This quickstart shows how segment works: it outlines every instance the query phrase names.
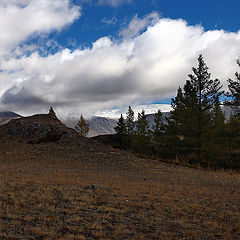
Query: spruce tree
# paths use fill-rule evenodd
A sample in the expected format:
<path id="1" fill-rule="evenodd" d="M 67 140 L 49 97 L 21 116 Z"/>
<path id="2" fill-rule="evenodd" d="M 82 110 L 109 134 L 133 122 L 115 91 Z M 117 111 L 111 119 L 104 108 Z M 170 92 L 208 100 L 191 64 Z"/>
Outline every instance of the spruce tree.
<path id="1" fill-rule="evenodd" d="M 118 120 L 117 124 L 114 128 L 115 132 L 116 130 L 117 135 L 122 136 L 126 135 L 126 124 L 123 116 L 121 113 L 121 116 Z"/>
<path id="2" fill-rule="evenodd" d="M 79 132 L 80 136 L 86 137 L 89 131 L 89 124 L 87 123 L 86 122 L 83 116 L 81 115 L 79 120 L 75 127 L 75 129 Z"/>
<path id="3" fill-rule="evenodd" d="M 183 90 L 179 88 L 176 98 L 171 100 L 173 109 L 168 120 L 168 134 L 170 133 L 170 137 L 174 137 L 176 149 L 176 153 L 182 153 L 187 154 L 196 153 L 196 161 L 201 164 L 203 157 L 203 153 L 205 136 L 204 135 L 211 126 L 211 113 L 213 110 L 215 101 L 222 94 L 220 82 L 218 79 L 212 80 L 206 64 L 203 59 L 202 54 L 198 58 L 198 68 L 192 67 L 193 74 L 189 74 L 189 78 L 184 85 Z"/>
<path id="4" fill-rule="evenodd" d="M 116 138 L 116 142 L 119 144 L 117 145 L 116 146 L 122 149 L 129 149 L 129 145 L 130 141 L 129 139 L 130 137 L 126 135 L 126 125 L 125 120 L 122 114 L 121 114 L 120 118 L 118 120 L 117 124 L 114 128 L 114 129 L 116 132 L 117 137 Z"/>
<path id="5" fill-rule="evenodd" d="M 136 125 L 136 134 L 139 136 L 144 136 L 144 137 L 148 136 L 149 130 L 149 124 L 145 114 L 145 112 L 143 109 L 141 113 L 138 113 L 138 117 Z"/>
<path id="6" fill-rule="evenodd" d="M 51 105 L 49 109 L 49 114 L 55 116 L 56 115 L 54 109 L 53 111 L 53 107 Z"/>
<path id="7" fill-rule="evenodd" d="M 231 116 L 227 124 L 226 129 L 227 127 L 227 132 L 226 136 L 228 140 L 227 143 L 229 147 L 229 151 L 231 155 L 229 161 L 232 166 L 236 168 L 240 168 L 240 160 L 239 162 L 240 156 L 240 73 L 236 72 L 235 75 L 235 80 L 229 79 L 228 80 L 228 86 L 229 92 L 228 90 L 227 95 L 230 99 L 227 103 L 231 108 L 232 112 Z M 240 66 L 240 59 L 238 59 L 237 62 L 238 66 Z"/>
<path id="8" fill-rule="evenodd" d="M 134 135 L 134 125 L 135 127 L 134 120 L 134 113 L 131 107 L 130 105 L 126 114 L 126 133 L 129 137 L 130 136 Z"/>
<path id="9" fill-rule="evenodd" d="M 161 139 L 164 133 L 164 127 L 163 116 L 161 110 L 159 109 L 157 113 L 154 116 L 154 125 L 152 127 L 152 132 L 151 130 L 153 138 L 155 141 L 159 141 L 159 139 Z"/>
<path id="10" fill-rule="evenodd" d="M 175 158 L 177 159 L 178 157 L 181 153 L 181 140 L 183 136 L 182 127 L 181 125 L 184 114 L 183 112 L 184 108 L 183 97 L 183 92 L 181 87 L 179 87 L 177 91 L 177 93 L 176 97 L 171 99 L 171 105 L 173 110 L 172 111 L 171 110 L 169 115 L 166 119 L 167 124 L 166 125 L 165 131 L 166 139 L 166 149 L 168 149 L 166 156 L 166 157 Z"/>
<path id="11" fill-rule="evenodd" d="M 229 105 L 230 105 L 233 111 L 236 118 L 240 120 L 240 73 L 236 72 L 235 75 L 235 80 L 228 79 L 228 85 L 229 91 L 226 95 L 232 99 L 226 103 Z M 240 67 L 240 61 L 238 58 L 237 63 Z"/>
<path id="12" fill-rule="evenodd" d="M 136 152 L 145 154 L 149 153 L 149 124 L 145 114 L 145 112 L 143 109 L 141 113 L 138 113 L 138 118 L 136 124 L 136 133 L 134 139 L 134 149 Z"/>
<path id="13" fill-rule="evenodd" d="M 152 141 L 153 148 L 152 150 L 154 154 L 162 155 L 160 156 L 163 157 L 165 150 L 165 129 L 165 125 L 163 120 L 163 116 L 161 110 L 157 110 L 159 111 L 154 115 L 154 123 L 151 130 L 150 130 Z"/>

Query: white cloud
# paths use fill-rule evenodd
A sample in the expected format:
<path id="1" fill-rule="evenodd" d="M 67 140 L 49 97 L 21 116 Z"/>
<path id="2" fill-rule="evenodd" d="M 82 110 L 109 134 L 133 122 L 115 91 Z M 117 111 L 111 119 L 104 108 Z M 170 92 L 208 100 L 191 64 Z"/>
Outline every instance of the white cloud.
<path id="1" fill-rule="evenodd" d="M 0 56 L 10 55 L 8 54 L 17 47 L 25 40 L 34 35 L 51 32 L 53 30 L 59 30 L 67 24 L 71 23 L 80 16 L 80 8 L 76 6 L 70 4 L 70 0 L 56 0 L 52 1 L 46 0 L 2 0 L 0 3 L 0 30 L 1 34 L 0 43 Z"/>
<path id="2" fill-rule="evenodd" d="M 131 107 L 134 112 L 135 116 L 135 119 L 137 119 L 137 114 L 141 112 L 143 110 L 145 110 L 145 114 L 149 114 L 156 113 L 159 109 L 163 112 L 168 112 L 172 110 L 171 105 L 169 104 L 143 104 L 139 105 L 132 105 Z M 126 106 L 124 107 L 115 109 L 111 109 L 103 111 L 98 111 L 93 115 L 97 116 L 110 118 L 114 119 L 118 119 L 122 113 L 124 117 L 126 117 L 126 113 L 128 109 L 128 107 Z"/>
<path id="3" fill-rule="evenodd" d="M 118 19 L 114 16 L 111 18 L 104 17 L 101 21 L 105 24 L 108 25 L 115 25 L 118 21 Z"/>
<path id="4" fill-rule="evenodd" d="M 98 0 L 98 4 L 101 5 L 109 5 L 115 7 L 116 7 L 122 4 L 126 3 L 130 3 L 134 0 Z"/>
<path id="5" fill-rule="evenodd" d="M 108 111 L 113 108 L 122 109 L 129 105 L 138 105 L 142 103 L 149 103 L 174 96 L 179 85 L 183 85 L 189 74 L 192 66 L 196 66 L 198 54 L 202 53 L 212 73 L 213 78 L 218 77 L 226 87 L 227 77 L 232 77 L 237 69 L 235 61 L 240 52 L 240 32 L 232 33 L 221 31 L 206 31 L 200 26 L 190 26 L 183 20 L 159 19 L 154 23 L 148 21 L 147 29 L 143 33 L 139 33 L 134 37 L 125 37 L 120 41 L 105 37 L 101 38 L 93 44 L 92 48 L 71 50 L 65 49 L 44 58 L 34 51 L 30 56 L 2 60 L 2 67 L 4 71 L 0 72 L 0 107 L 17 111 L 23 114 L 36 113 L 40 111 L 47 111 L 49 106 L 53 105 L 60 116 L 75 112 L 90 115 L 100 111 Z"/>
<path id="6" fill-rule="evenodd" d="M 135 16 L 130 22 L 127 28 L 124 28 L 124 29 L 120 31 L 119 35 L 126 39 L 132 38 L 136 36 L 148 26 L 152 25 L 157 22 L 157 21 L 159 18 L 159 14 L 156 12 L 152 12 L 151 14 L 147 15 L 143 18 L 142 19 L 140 18 L 136 15 Z"/>

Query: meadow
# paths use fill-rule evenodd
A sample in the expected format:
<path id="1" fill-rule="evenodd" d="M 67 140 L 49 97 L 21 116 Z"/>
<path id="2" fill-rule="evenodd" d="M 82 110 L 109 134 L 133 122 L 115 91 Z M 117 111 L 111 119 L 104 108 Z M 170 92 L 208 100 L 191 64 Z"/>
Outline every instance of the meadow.
<path id="1" fill-rule="evenodd" d="M 232 171 L 224 172 L 188 168 L 172 165 L 149 159 L 138 158 L 126 152 L 102 146 L 96 151 L 94 142 L 89 145 L 87 150 L 83 147 L 78 149 L 74 146 L 64 146 L 54 143 L 44 143 L 36 145 L 27 144 L 19 140 L 13 148 L 11 141 L 1 142 L 0 158 L 0 239 L 202 239 L 240 239 L 240 174 Z"/>

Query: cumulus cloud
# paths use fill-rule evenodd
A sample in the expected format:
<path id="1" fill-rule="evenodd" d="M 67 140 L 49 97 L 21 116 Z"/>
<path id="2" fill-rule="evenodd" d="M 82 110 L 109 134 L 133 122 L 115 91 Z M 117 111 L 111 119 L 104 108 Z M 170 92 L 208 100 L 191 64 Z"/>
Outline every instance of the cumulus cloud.
<path id="1" fill-rule="evenodd" d="M 71 23 L 80 16 L 80 9 L 78 6 L 72 5 L 70 0 L 56 0 L 52 1 L 46 0 L 2 0 L 0 3 L 0 30 L 1 34 L 0 43 L 0 56 L 8 56 L 11 51 L 18 47 L 20 43 L 32 36 L 41 33 L 48 33 L 54 30 L 59 30 L 67 24 Z"/>
<path id="2" fill-rule="evenodd" d="M 197 64 L 197 57 L 201 52 L 209 67 L 213 78 L 218 77 L 226 88 L 226 79 L 232 76 L 237 69 L 235 61 L 240 51 L 240 33 L 230 33 L 222 30 L 206 31 L 200 26 L 190 26 L 183 20 L 161 19 L 153 17 L 147 17 L 142 25 L 146 28 L 142 33 L 138 30 L 143 28 L 139 26 L 132 36 L 126 35 L 120 40 L 104 37 L 94 42 L 91 48 L 71 50 L 65 49 L 44 57 L 35 52 L 28 56 L 15 57 L 2 61 L 2 72 L 0 72 L 0 107 L 17 111 L 23 114 L 36 113 L 42 111 L 47 111 L 49 106 L 53 105 L 57 113 L 62 116 L 71 113 L 82 113 L 88 116 L 99 111 L 111 111 L 111 109 L 123 109 L 129 105 L 138 105 L 142 103 L 150 103 L 174 96 L 179 85 L 183 85 L 188 75 L 191 71 L 191 67 Z M 154 23 L 150 19 L 155 19 Z"/>

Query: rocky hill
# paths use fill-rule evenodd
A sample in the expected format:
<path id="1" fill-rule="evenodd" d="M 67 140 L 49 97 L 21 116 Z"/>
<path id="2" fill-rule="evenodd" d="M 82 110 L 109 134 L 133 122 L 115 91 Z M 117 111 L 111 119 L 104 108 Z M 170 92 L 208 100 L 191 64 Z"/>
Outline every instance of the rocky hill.
<path id="1" fill-rule="evenodd" d="M 18 118 L 22 117 L 22 116 L 14 112 L 8 111 L 4 111 L 6 112 L 0 112 L 0 125 L 6 124 L 8 122 L 12 119 Z"/>
<path id="2" fill-rule="evenodd" d="M 65 126 L 54 114 L 38 114 L 33 116 L 17 118 L 11 120 L 6 124 L 0 126 L 0 140 L 2 148 L 10 148 L 12 152 L 13 150 L 20 151 L 25 151 L 27 148 L 31 153 L 29 145 L 39 145 L 39 148 L 51 148 L 54 153 L 57 154 L 67 147 L 66 153 L 68 154 L 72 151 L 76 153 L 81 151 L 81 154 L 89 154 L 101 152 L 107 152 L 111 151 L 109 147 L 105 146 L 97 141 L 90 139 L 82 137 L 78 134 L 76 130 Z M 32 155 L 36 155 L 35 149 L 32 154 Z"/>

